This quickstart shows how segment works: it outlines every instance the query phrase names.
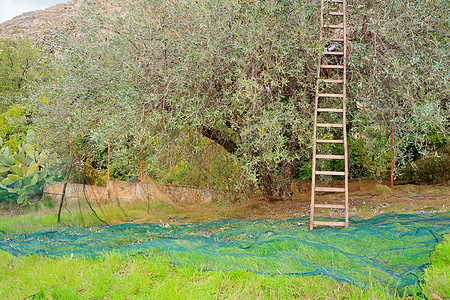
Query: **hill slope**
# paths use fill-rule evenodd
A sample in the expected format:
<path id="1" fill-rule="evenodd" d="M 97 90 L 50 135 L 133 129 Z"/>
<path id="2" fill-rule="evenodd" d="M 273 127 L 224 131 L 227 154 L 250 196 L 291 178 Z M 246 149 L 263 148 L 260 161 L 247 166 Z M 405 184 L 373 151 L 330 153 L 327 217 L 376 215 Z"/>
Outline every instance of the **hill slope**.
<path id="1" fill-rule="evenodd" d="M 0 24 L 0 39 L 17 38 L 27 38 L 34 39 L 41 33 L 54 30 L 59 28 L 73 16 L 75 15 L 83 0 L 70 0 L 65 3 L 59 4 L 46 9 L 24 13 L 7 21 Z"/>

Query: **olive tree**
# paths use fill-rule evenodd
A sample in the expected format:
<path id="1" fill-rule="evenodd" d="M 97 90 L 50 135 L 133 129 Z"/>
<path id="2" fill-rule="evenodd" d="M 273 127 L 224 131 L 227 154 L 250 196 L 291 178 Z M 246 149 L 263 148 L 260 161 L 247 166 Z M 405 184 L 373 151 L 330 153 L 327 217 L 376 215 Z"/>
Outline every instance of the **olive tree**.
<path id="1" fill-rule="evenodd" d="M 127 173 L 136 174 L 140 157 L 145 157 L 146 165 L 152 176 L 163 177 L 190 160 L 204 156 L 205 139 L 212 139 L 216 155 L 224 157 L 224 167 L 234 166 L 223 176 L 228 177 L 236 167 L 234 183 L 249 183 L 263 193 L 285 196 L 295 175 L 311 158 L 310 151 L 317 54 L 325 47 L 318 42 L 318 25 L 319 2 L 278 0 L 258 1 L 226 1 L 216 0 L 196 1 L 136 0 L 116 5 L 87 3 L 78 18 L 57 39 L 57 56 L 55 63 L 61 71 L 61 77 L 50 85 L 40 87 L 35 93 L 40 112 L 36 122 L 49 146 L 61 153 L 65 151 L 70 135 L 83 157 L 104 166 L 108 142 L 114 148 L 112 162 Z M 391 151 L 388 141 L 393 111 L 397 128 L 398 150 L 405 149 L 400 155 L 408 154 L 408 143 L 412 143 L 416 149 L 426 149 L 431 133 L 444 144 L 449 126 L 444 114 L 448 109 L 444 99 L 448 99 L 448 71 L 444 64 L 448 61 L 447 36 L 444 28 L 448 21 L 439 18 L 439 10 L 445 7 L 444 0 L 420 2 L 395 0 L 379 2 L 369 1 L 349 1 L 350 46 L 348 62 L 349 70 L 349 125 L 353 167 L 375 173 L 386 168 L 386 153 Z"/>
<path id="2" fill-rule="evenodd" d="M 272 1 L 252 3 L 225 1 L 188 2 L 182 3 L 167 1 L 135 1 L 113 12 L 94 5 L 86 7 L 82 24 L 62 39 L 59 58 L 56 62 L 65 73 L 56 83 L 39 92 L 45 100 L 40 109 L 41 116 L 37 119 L 42 131 L 53 132 L 47 139 L 53 148 L 61 144 L 62 136 L 67 141 L 70 134 L 104 154 L 106 142 L 117 144 L 114 148 L 123 151 L 124 166 L 130 158 L 138 158 L 140 149 L 145 148 L 148 160 L 160 165 L 163 158 L 175 157 L 180 145 L 191 151 L 196 151 L 190 145 L 199 143 L 202 138 L 209 138 L 237 160 L 245 179 L 253 183 L 265 193 L 281 195 L 285 192 L 297 169 L 300 156 L 304 154 L 310 142 L 310 136 L 315 57 L 317 42 L 313 33 L 316 29 L 316 4 L 293 4 L 289 2 Z M 139 165 L 136 159 L 129 164 Z"/>
<path id="3" fill-rule="evenodd" d="M 449 37 L 448 31 L 449 19 L 445 11 L 447 7 L 446 1 L 399 1 L 395 0 L 381 1 L 365 0 L 367 1 L 350 1 L 349 23 L 351 27 L 350 31 L 349 82 L 351 132 L 350 145 L 351 152 L 350 159 L 352 173 L 357 176 L 382 173 L 390 169 L 392 148 L 392 130 L 394 126 L 394 134 L 396 174 L 400 174 L 402 168 L 412 160 L 448 143 L 450 98 L 449 82 L 450 76 L 448 65 L 450 52 L 448 47 Z"/>

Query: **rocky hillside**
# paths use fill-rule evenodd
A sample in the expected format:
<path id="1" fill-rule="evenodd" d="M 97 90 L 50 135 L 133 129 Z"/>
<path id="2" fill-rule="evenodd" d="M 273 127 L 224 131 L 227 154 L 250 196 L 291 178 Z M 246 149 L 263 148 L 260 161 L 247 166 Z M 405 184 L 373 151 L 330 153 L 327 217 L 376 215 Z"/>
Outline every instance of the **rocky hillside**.
<path id="1" fill-rule="evenodd" d="M 24 13 L 12 19 L 0 24 L 0 39 L 15 38 L 25 38 L 27 37 L 33 39 L 43 32 L 54 30 L 62 26 L 65 22 L 69 20 L 70 16 L 74 15 L 80 4 L 81 0 L 72 0 L 65 3 L 56 5 L 46 9 Z"/>
<path id="2" fill-rule="evenodd" d="M 34 39 L 42 33 L 57 30 L 63 27 L 66 22 L 76 15 L 83 2 L 89 0 L 71 0 L 64 3 L 56 5 L 46 9 L 24 13 L 12 19 L 0 24 L 0 39 L 17 38 L 27 38 Z M 102 6 L 108 11 L 118 7 L 119 6 L 118 1 L 107 0 L 103 2 Z"/>

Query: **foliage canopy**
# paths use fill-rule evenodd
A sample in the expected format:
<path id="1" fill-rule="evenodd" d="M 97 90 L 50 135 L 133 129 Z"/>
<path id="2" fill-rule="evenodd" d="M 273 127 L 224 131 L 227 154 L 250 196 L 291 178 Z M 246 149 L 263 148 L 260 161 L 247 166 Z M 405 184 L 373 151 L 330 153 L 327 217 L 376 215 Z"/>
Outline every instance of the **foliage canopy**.
<path id="1" fill-rule="evenodd" d="M 310 154 L 314 85 L 317 55 L 324 45 L 318 44 L 318 1 L 223 1 L 215 0 L 178 2 L 137 0 L 125 4 L 119 9 L 110 10 L 100 4 L 88 3 L 82 13 L 81 22 L 72 22 L 58 41 L 59 54 L 55 62 L 62 74 L 58 81 L 41 88 L 35 93 L 39 111 L 35 121 L 50 147 L 60 153 L 67 152 L 67 142 L 70 135 L 84 160 L 90 159 L 99 168 L 105 165 L 107 143 L 112 144 L 115 167 L 122 170 L 122 175 L 136 174 L 139 158 L 143 156 L 150 176 L 163 177 L 176 167 L 204 156 L 205 137 L 214 141 L 215 155 L 223 157 L 223 178 L 233 178 L 231 185 L 243 187 L 249 182 L 266 194 L 287 195 L 291 181 L 300 170 L 307 168 Z M 440 12 L 446 7 L 446 0 L 406 1 L 395 0 L 379 2 L 368 0 L 362 2 L 350 1 L 348 12 L 350 18 L 349 99 L 350 159 L 353 163 L 354 176 L 382 173 L 387 169 L 391 149 L 388 145 L 391 122 L 395 120 L 397 165 L 400 169 L 413 156 L 446 143 L 448 134 L 448 67 L 448 36 L 445 31 L 448 21 Z"/>
<path id="2" fill-rule="evenodd" d="M 17 151 L 19 147 L 26 138 L 28 130 L 32 128 L 31 115 L 34 108 L 30 106 L 29 100 L 29 88 L 33 85 L 49 81 L 53 73 L 48 60 L 48 55 L 39 47 L 24 39 L 11 40 L 0 40 L 0 138 L 4 139 L 4 144 L 9 147 L 14 151 Z"/>

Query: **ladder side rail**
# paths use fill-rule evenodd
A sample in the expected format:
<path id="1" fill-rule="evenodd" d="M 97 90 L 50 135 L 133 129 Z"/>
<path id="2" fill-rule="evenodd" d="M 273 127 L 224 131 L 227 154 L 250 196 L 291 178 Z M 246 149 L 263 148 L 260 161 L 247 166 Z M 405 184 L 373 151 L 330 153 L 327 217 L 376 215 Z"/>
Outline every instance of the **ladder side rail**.
<path id="1" fill-rule="evenodd" d="M 348 166 L 348 155 L 347 132 L 346 107 L 347 97 L 347 49 L 348 45 L 347 36 L 347 31 L 346 8 L 346 4 L 347 0 L 343 0 L 343 35 L 344 45 L 343 53 L 344 51 L 343 60 L 343 81 L 344 79 L 343 88 L 343 129 L 344 151 L 345 178 L 345 227 L 349 227 L 349 205 L 348 200 L 349 196 L 348 187 L 348 177 L 349 173 Z"/>
<path id="2" fill-rule="evenodd" d="M 310 219 L 310 230 L 312 230 L 314 225 L 314 213 L 315 199 L 315 195 L 316 163 L 316 150 L 317 146 L 316 142 L 317 138 L 317 117 L 318 113 L 317 111 L 319 100 L 319 88 L 320 80 L 319 82 L 320 74 L 320 70 L 321 70 L 320 66 L 322 63 L 322 56 L 323 55 L 319 54 L 317 74 L 315 99 L 314 114 L 313 140 L 312 176 L 311 191 L 311 196 Z M 320 41 L 324 40 L 323 39 L 323 35 L 322 31 L 324 19 L 323 15 L 324 13 L 324 0 L 321 0 L 320 19 Z"/>
<path id="3" fill-rule="evenodd" d="M 320 18 L 320 28 L 319 37 L 319 41 L 322 41 L 323 39 L 323 32 L 322 32 L 324 25 L 324 1 L 326 0 L 321 0 Z M 319 60 L 321 60 L 321 56 L 319 56 Z M 320 69 L 320 65 L 319 63 L 319 67 Z"/>

